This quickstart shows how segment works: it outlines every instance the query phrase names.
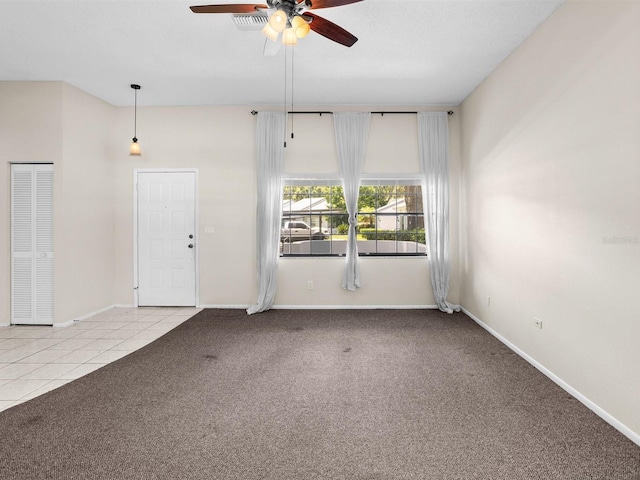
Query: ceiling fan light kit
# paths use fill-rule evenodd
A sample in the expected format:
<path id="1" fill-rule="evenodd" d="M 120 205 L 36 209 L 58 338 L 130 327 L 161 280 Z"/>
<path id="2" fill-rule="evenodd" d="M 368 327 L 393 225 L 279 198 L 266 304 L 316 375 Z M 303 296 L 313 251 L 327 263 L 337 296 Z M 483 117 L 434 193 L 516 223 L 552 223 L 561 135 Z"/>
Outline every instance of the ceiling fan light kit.
<path id="1" fill-rule="evenodd" d="M 268 10 L 272 12 L 267 23 L 262 30 L 266 37 L 275 42 L 282 32 L 282 43 L 286 45 L 295 45 L 298 38 L 304 38 L 311 30 L 337 43 L 350 47 L 357 42 L 357 38 L 339 26 L 328 20 L 308 12 L 310 10 L 341 6 L 359 2 L 363 0 L 267 0 L 267 4 L 222 4 L 193 6 L 189 8 L 195 13 L 208 13 L 259 14 L 264 15 Z"/>

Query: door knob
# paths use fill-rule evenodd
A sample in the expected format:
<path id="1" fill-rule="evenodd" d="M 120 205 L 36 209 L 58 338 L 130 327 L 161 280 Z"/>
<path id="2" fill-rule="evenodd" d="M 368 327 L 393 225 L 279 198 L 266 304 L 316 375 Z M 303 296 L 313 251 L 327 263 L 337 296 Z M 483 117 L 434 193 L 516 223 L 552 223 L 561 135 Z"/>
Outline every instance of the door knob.
<path id="1" fill-rule="evenodd" d="M 189 244 L 188 247 L 188 248 L 192 248 L 195 246 L 193 244 Z"/>

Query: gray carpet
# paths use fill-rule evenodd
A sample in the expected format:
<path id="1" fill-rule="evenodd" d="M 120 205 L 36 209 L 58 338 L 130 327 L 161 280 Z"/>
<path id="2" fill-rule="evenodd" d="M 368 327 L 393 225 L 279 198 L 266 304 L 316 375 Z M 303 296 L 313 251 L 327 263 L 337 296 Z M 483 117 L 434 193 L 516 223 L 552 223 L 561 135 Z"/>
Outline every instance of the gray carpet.
<path id="1" fill-rule="evenodd" d="M 218 480 L 397 479 L 640 479 L 640 449 L 462 314 L 448 315 L 428 310 L 304 311 L 272 311 L 250 317 L 238 310 L 206 310 L 144 348 L 85 377 L 0 414 L 0 479 L 214 479 Z"/>

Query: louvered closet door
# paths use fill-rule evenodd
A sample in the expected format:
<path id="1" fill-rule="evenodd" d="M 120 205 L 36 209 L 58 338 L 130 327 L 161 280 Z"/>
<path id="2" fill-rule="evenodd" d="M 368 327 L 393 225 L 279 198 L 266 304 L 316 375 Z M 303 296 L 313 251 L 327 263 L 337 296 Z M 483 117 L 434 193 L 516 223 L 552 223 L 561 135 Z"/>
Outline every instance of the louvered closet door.
<path id="1" fill-rule="evenodd" d="M 11 324 L 24 324 L 49 325 L 53 324 L 53 181 L 53 165 L 47 164 L 12 165 L 11 172 L 11 247 L 12 253 L 11 304 Z"/>

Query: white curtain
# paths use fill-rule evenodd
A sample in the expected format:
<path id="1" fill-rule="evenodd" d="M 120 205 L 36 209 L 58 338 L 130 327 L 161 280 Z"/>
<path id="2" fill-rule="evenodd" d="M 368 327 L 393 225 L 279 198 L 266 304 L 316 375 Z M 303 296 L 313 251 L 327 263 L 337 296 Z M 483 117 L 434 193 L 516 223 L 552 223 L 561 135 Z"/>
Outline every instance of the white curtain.
<path id="1" fill-rule="evenodd" d="M 334 117 L 338 164 L 342 182 L 347 210 L 349 217 L 349 225 L 346 256 L 346 265 L 342 284 L 343 288 L 353 291 L 357 288 L 361 287 L 359 271 L 357 260 L 358 255 L 356 229 L 357 225 L 358 200 L 362 169 L 367 146 L 370 118 L 370 113 L 366 112 L 351 113 L 347 112 L 335 112 Z"/>
<path id="2" fill-rule="evenodd" d="M 451 304 L 447 300 L 449 285 L 450 264 L 449 245 L 449 189 L 448 166 L 448 114 L 444 112 L 420 112 L 418 116 L 419 157 L 422 176 L 422 185 L 423 203 L 425 207 L 425 226 L 427 238 L 427 254 L 429 262 L 432 287 L 435 299 L 440 310 L 449 313 L 460 310 L 460 306 Z"/>
<path id="3" fill-rule="evenodd" d="M 256 138 L 258 163 L 257 174 L 257 215 L 256 220 L 258 299 L 257 304 L 247 309 L 248 314 L 262 312 L 270 309 L 273 304 L 276 292 L 278 267 L 283 194 L 282 187 L 282 178 L 284 158 L 285 114 L 278 112 L 258 112 Z"/>

